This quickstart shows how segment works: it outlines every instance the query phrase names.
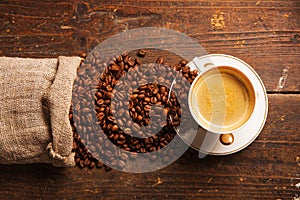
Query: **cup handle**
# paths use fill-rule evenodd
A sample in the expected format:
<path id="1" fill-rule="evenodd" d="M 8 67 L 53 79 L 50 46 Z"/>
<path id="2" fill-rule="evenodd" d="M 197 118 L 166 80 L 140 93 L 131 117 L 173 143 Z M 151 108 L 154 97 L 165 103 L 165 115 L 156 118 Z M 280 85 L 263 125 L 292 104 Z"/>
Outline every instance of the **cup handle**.
<path id="1" fill-rule="evenodd" d="M 189 68 L 196 69 L 200 72 L 198 73 L 201 73 L 209 69 L 210 68 L 214 67 L 214 64 L 210 62 L 206 63 L 205 63 L 202 61 L 201 60 L 199 57 L 195 57 L 188 65 L 189 66 L 191 67 Z"/>

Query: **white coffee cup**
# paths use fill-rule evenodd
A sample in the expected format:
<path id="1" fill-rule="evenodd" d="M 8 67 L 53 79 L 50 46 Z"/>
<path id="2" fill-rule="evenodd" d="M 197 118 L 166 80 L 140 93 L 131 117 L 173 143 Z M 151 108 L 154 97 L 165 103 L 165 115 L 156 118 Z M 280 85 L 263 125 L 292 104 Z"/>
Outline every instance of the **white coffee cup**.
<path id="1" fill-rule="evenodd" d="M 220 134 L 224 134 L 236 132 L 248 122 L 251 118 L 256 105 L 257 91 L 256 87 L 253 83 L 257 78 L 253 72 L 254 70 L 245 62 L 233 56 L 221 54 L 211 54 L 203 57 L 195 57 L 188 65 L 192 68 L 196 68 L 199 72 L 199 74 L 193 82 L 190 89 L 188 98 L 189 108 L 194 119 L 200 126 L 210 132 Z"/>

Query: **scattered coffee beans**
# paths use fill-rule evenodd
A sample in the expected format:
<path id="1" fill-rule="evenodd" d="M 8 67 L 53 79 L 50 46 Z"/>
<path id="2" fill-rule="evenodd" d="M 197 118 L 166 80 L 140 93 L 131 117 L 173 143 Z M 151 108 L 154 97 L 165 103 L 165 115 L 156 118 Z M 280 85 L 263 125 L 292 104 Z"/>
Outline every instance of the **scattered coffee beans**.
<path id="1" fill-rule="evenodd" d="M 157 69 L 160 65 L 164 65 L 164 61 L 162 57 L 157 58 L 157 64 L 146 64 L 146 67 L 140 67 L 142 63 L 138 58 L 133 58 L 126 53 L 117 56 L 107 61 L 101 61 L 99 58 L 100 53 L 96 49 L 81 67 L 83 70 L 78 71 L 78 76 L 73 88 L 73 99 L 76 103 L 78 99 L 85 100 L 75 105 L 76 114 L 73 115 L 73 108 L 70 112 L 70 121 L 73 128 L 73 137 L 74 135 L 73 149 L 75 156 L 76 165 L 82 168 L 86 167 L 91 168 L 101 168 L 103 165 L 107 171 L 112 168 L 104 165 L 93 156 L 109 159 L 112 165 L 120 168 L 124 167 L 127 159 L 136 159 L 138 153 L 143 153 L 146 157 L 148 152 L 154 152 L 168 145 L 176 134 L 174 130 L 173 126 L 178 126 L 182 120 L 182 105 L 179 105 L 178 100 L 174 92 L 170 91 L 165 85 L 170 85 L 175 76 L 174 72 L 179 70 L 190 84 L 197 75 L 197 70 L 191 71 L 185 60 L 175 65 L 165 67 L 167 70 L 160 75 L 151 77 L 151 69 Z M 100 145 L 107 145 L 102 137 L 95 133 L 102 130 L 113 144 L 128 152 L 121 155 L 115 155 L 110 150 L 104 151 Z M 78 132 L 87 134 L 89 139 L 93 138 L 95 141 L 99 141 L 99 146 L 93 146 L 79 136 Z M 161 156 L 161 162 L 167 162 L 177 153 L 170 149 L 170 151 Z M 128 98 L 125 94 L 121 92 L 116 95 L 112 92 L 116 86 L 122 91 L 128 91 L 130 87 L 137 89 L 132 90 Z M 141 128 L 148 126 L 150 123 L 152 127 L 151 130 L 160 130 L 157 134 L 145 131 Z M 188 85 L 186 88 L 182 88 L 181 98 L 187 100 Z M 158 80 L 161 84 L 149 81 L 141 85 L 137 83 L 143 82 L 143 78 Z M 146 50 L 139 50 L 137 56 L 143 58 L 146 54 Z M 97 124 L 90 126 L 84 125 L 92 121 L 97 121 Z M 152 155 L 149 160 L 154 161 L 159 157 Z M 101 75 L 98 71 L 100 67 L 105 69 Z M 95 91 L 94 96 L 85 92 L 87 91 Z M 181 87 L 177 83 L 174 87 Z M 88 75 L 92 78 L 83 78 Z M 117 113 L 118 119 L 114 118 Z M 128 73 L 134 71 L 136 74 Z M 122 79 L 126 74 L 126 79 Z M 118 102 L 113 105 L 113 101 Z M 128 101 L 124 101 L 127 97 Z"/>

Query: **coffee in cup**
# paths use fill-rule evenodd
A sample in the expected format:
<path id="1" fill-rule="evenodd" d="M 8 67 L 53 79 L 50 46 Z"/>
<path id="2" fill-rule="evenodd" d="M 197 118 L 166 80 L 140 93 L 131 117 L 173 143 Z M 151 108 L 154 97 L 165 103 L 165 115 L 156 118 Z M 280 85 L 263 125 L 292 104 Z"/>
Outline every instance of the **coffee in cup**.
<path id="1" fill-rule="evenodd" d="M 221 134 L 234 132 L 241 127 L 248 121 L 252 114 L 254 109 L 256 96 L 254 88 L 251 82 L 245 73 L 241 71 L 235 66 L 215 66 L 214 64 L 210 63 L 203 65 L 196 60 L 196 66 L 200 72 L 200 75 L 194 80 L 189 93 L 189 106 L 193 117 L 200 126 L 208 131 Z"/>

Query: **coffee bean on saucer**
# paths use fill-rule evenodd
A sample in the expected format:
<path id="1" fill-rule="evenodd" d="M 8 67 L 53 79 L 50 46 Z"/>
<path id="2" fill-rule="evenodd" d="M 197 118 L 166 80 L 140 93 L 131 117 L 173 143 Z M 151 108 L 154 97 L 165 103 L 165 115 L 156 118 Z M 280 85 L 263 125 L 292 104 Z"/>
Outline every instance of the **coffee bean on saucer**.
<path id="1" fill-rule="evenodd" d="M 230 145 L 234 142 L 234 138 L 233 134 L 229 133 L 231 134 L 221 134 L 220 137 L 220 142 L 224 145 Z"/>

